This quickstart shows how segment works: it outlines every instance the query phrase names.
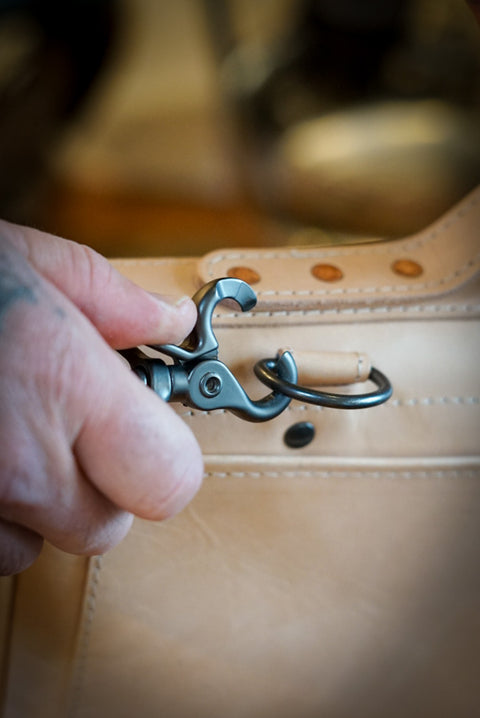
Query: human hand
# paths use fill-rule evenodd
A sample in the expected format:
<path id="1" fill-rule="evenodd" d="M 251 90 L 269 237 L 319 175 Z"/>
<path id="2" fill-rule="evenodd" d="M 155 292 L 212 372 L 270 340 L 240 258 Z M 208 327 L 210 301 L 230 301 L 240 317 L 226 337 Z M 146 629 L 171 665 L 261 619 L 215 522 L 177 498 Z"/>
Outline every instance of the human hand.
<path id="1" fill-rule="evenodd" d="M 140 382 L 111 348 L 123 348 L 145 343 L 178 343 L 192 330 L 196 317 L 195 306 L 187 297 L 176 306 L 151 295 L 119 275 L 105 259 L 86 247 L 27 228 L 0 222 L 0 576 L 16 573 L 30 565 L 39 553 L 44 539 L 67 552 L 89 555 L 102 553 L 116 545 L 129 531 L 133 514 L 152 520 L 164 520 L 183 508 L 193 496 L 201 482 L 203 467 L 200 450 L 191 432 L 171 408 Z"/>

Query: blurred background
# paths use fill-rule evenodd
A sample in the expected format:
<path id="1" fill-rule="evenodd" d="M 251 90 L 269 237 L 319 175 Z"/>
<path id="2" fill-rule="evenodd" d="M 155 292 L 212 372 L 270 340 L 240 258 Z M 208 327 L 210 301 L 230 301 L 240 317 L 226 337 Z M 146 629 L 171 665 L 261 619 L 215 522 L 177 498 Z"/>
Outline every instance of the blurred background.
<path id="1" fill-rule="evenodd" d="M 403 236 L 422 229 L 480 182 L 480 32 L 464 0 L 257 0 L 19 0 L 0 0 L 0 216 L 89 244 L 108 256 L 198 255 L 219 247 L 334 243 Z"/>

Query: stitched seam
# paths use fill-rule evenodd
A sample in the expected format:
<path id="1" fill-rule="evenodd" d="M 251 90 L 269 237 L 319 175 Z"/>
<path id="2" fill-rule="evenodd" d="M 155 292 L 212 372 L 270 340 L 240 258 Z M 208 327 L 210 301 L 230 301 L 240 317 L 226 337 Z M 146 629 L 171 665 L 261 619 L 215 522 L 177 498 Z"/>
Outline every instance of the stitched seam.
<path id="1" fill-rule="evenodd" d="M 307 310 L 290 310 L 243 312 L 238 312 L 222 313 L 218 312 L 213 314 L 213 319 L 253 318 L 264 317 L 314 316 L 339 315 L 350 314 L 354 315 L 363 314 L 388 314 L 399 312 L 407 315 L 415 313 L 435 313 L 448 312 L 452 314 L 463 313 L 476 313 L 480 311 L 480 304 L 468 305 L 448 305 L 403 305 L 372 307 L 357 307 L 327 308 Z"/>
<path id="2" fill-rule="evenodd" d="M 454 405 L 480 405 L 480 397 L 476 396 L 458 397 L 460 396 L 444 396 L 442 397 L 434 397 L 416 398 L 401 400 L 392 399 L 391 405 L 395 407 L 408 407 L 420 405 L 423 406 Z"/>
<path id="3" fill-rule="evenodd" d="M 89 580 L 86 595 L 84 614 L 82 621 L 82 630 L 79 645 L 77 663 L 75 670 L 75 676 L 69 715 L 74 718 L 77 713 L 79 702 L 79 698 L 86 669 L 87 658 L 92 626 L 96 610 L 99 581 L 99 575 L 102 568 L 102 557 L 98 556 L 93 559 L 93 568 Z"/>
<path id="4" fill-rule="evenodd" d="M 432 280 L 421 284 L 407 285 L 388 285 L 377 287 L 353 287 L 329 289 L 301 290 L 268 290 L 258 292 L 258 296 L 310 296 L 325 295 L 332 296 L 337 295 L 360 294 L 391 293 L 392 291 L 409 293 L 421 290 L 429 290 L 447 284 L 453 280 L 460 278 L 471 268 L 473 269 L 478 266 L 480 258 L 480 253 L 469 260 L 460 268 L 451 273 L 436 280 Z"/>
<path id="5" fill-rule="evenodd" d="M 462 278 L 470 269 L 475 269 L 479 265 L 480 255 L 479 253 L 469 260 L 461 267 L 453 272 L 436 280 L 432 280 L 421 284 L 405 285 L 388 285 L 377 287 L 353 287 L 329 289 L 293 290 L 258 290 L 257 297 L 290 296 L 306 297 L 313 296 L 338 296 L 347 295 L 370 294 L 400 292 L 409 294 L 423 290 L 431 290 L 448 284 L 454 280 Z M 210 278 L 213 273 L 209 273 Z"/>
<path id="6" fill-rule="evenodd" d="M 115 266 L 123 265 L 121 266 L 159 266 L 167 264 L 173 264 L 177 265 L 181 263 L 184 264 L 190 264 L 195 261 L 190 258 L 168 257 L 162 257 L 153 259 L 143 258 L 135 259 L 133 258 L 113 259 Z"/>
<path id="7" fill-rule="evenodd" d="M 478 204 L 480 198 L 476 195 L 438 226 L 420 238 L 405 241 L 400 246 L 394 242 L 389 244 L 371 245 L 349 249 L 342 247 L 335 249 L 311 251 L 303 251 L 292 249 L 288 251 L 261 252 L 250 252 L 224 253 L 211 258 L 207 264 L 207 276 L 211 279 L 214 275 L 214 265 L 225 260 L 231 261 L 240 259 L 261 260 L 284 259 L 295 260 L 318 259 L 322 258 L 382 255 L 390 255 L 418 250 L 440 235 L 466 215 L 474 207 Z M 256 296 L 328 296 L 366 293 L 370 294 L 398 292 L 413 293 L 422 289 L 432 289 L 442 286 L 455 279 L 461 278 L 469 269 L 477 267 L 479 255 L 475 255 L 456 271 L 439 279 L 420 284 L 406 285 L 395 285 L 371 288 L 321 289 L 307 291 L 285 290 L 280 292 L 273 290 L 258 291 Z"/>
<path id="8" fill-rule="evenodd" d="M 363 368 L 365 361 L 364 356 L 358 353 L 356 353 L 357 361 L 357 371 L 355 379 L 356 381 L 360 380 L 362 373 Z"/>
<path id="9" fill-rule="evenodd" d="M 480 405 L 480 396 L 443 396 L 441 397 L 427 397 L 403 399 L 392 399 L 388 402 L 377 408 L 377 410 L 385 410 L 391 408 L 409 408 L 415 406 L 422 406 L 429 407 L 454 405 L 459 406 L 475 406 Z M 191 409 L 184 412 L 179 412 L 178 415 L 182 417 L 190 417 L 197 418 L 205 416 L 228 414 L 228 410 L 224 409 L 218 409 L 210 411 L 206 411 Z M 311 404 L 296 404 L 287 406 L 285 412 L 309 411 L 325 411 L 326 407 L 319 406 Z"/>
<path id="10" fill-rule="evenodd" d="M 211 258 L 207 266 L 226 260 L 247 259 L 307 259 L 346 256 L 360 256 L 376 254 L 397 254 L 399 248 L 397 243 L 394 241 L 390 243 L 378 245 L 371 244 L 350 249 L 340 247 L 335 249 L 304 251 L 293 249 L 286 251 L 259 252 L 251 251 L 232 253 L 227 252 Z M 405 241 L 400 248 L 405 251 L 411 251 L 420 249 L 448 229 L 467 214 L 480 202 L 480 196 L 474 196 L 464 205 L 424 236 Z"/>
<path id="11" fill-rule="evenodd" d="M 451 469 L 439 470 L 435 469 L 411 470 L 396 469 L 383 470 L 335 470 L 261 471 L 216 471 L 206 472 L 205 477 L 210 478 L 303 478 L 340 479 L 348 478 L 361 479 L 390 479 L 401 478 L 406 480 L 423 478 L 428 479 L 434 479 L 449 478 L 453 479 L 462 478 L 477 478 L 480 470 L 480 464 L 478 469 Z"/>

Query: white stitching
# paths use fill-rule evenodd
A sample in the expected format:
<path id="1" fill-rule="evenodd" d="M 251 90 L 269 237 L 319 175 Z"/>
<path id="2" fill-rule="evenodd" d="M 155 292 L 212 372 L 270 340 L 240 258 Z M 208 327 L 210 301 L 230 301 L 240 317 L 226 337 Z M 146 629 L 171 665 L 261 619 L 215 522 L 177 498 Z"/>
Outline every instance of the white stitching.
<path id="1" fill-rule="evenodd" d="M 212 471 L 204 473 L 206 478 L 288 478 L 314 478 L 337 479 L 351 478 L 358 479 L 393 479 L 397 478 L 410 479 L 427 478 L 425 479 L 459 478 L 463 477 L 474 478 L 478 476 L 480 469 L 480 464 L 478 469 L 458 469 L 444 470 L 434 469 L 412 470 L 408 471 L 403 469 L 375 470 L 333 470 L 257 471 Z"/>
<path id="2" fill-rule="evenodd" d="M 269 260 L 276 259 L 303 260 L 315 258 L 350 257 L 369 255 L 391 255 L 419 249 L 445 231 L 478 204 L 480 197 L 476 195 L 464 205 L 437 227 L 422 237 L 403 242 L 400 246 L 395 242 L 385 244 L 364 246 L 354 249 L 342 247 L 327 250 L 301 251 L 297 249 L 283 250 L 263 253 L 251 251 L 232 253 L 225 253 L 212 257 L 206 265 L 207 269 L 207 277 L 212 278 L 214 274 L 214 265 L 225 260 Z M 409 285 L 390 285 L 382 287 L 376 287 L 360 288 L 356 287 L 306 290 L 257 290 L 257 297 L 276 296 L 326 296 L 389 293 L 393 291 L 397 292 L 410 293 L 439 287 L 459 278 L 478 265 L 480 254 L 477 254 L 452 273 L 439 279 L 420 284 L 416 283 Z"/>
<path id="3" fill-rule="evenodd" d="M 450 405 L 465 406 L 473 406 L 480 405 L 480 396 L 443 396 L 439 397 L 414 397 L 406 399 L 393 399 L 377 409 L 384 410 L 391 408 L 407 408 L 415 406 L 421 406 L 430 407 Z M 184 417 L 199 418 L 205 416 L 220 415 L 230 413 L 225 409 L 220 409 L 209 411 L 191 409 L 185 412 L 178 412 L 179 417 Z M 285 412 L 309 411 L 325 411 L 325 407 L 308 404 L 295 403 L 288 406 Z"/>
<path id="4" fill-rule="evenodd" d="M 122 266 L 160 266 L 166 264 L 191 264 L 195 261 L 190 258 L 168 257 L 163 257 L 154 259 L 146 258 L 131 259 L 129 258 L 112 259 L 115 267 Z"/>
<path id="5" fill-rule="evenodd" d="M 434 280 L 420 284 L 416 283 L 411 285 L 388 285 L 377 287 L 353 287 L 329 289 L 293 290 L 261 290 L 257 291 L 257 297 L 290 296 L 306 297 L 311 296 L 323 296 L 371 294 L 398 292 L 409 293 L 416 292 L 420 290 L 429 290 L 437 288 L 449 283 L 455 279 L 459 279 L 471 269 L 475 269 L 480 264 L 480 253 L 469 260 L 461 267 L 453 272 L 436 280 Z M 212 272 L 207 275 L 212 278 Z"/>
<path id="6" fill-rule="evenodd" d="M 375 307 L 355 307 L 333 308 L 325 308 L 309 310 L 290 310 L 246 312 L 214 313 L 213 318 L 219 320 L 223 319 L 244 318 L 304 316 L 325 316 L 331 314 L 336 315 L 353 314 L 351 315 L 364 314 L 387 314 L 401 312 L 405 314 L 416 313 L 435 313 L 448 312 L 453 314 L 462 313 L 475 313 L 480 311 L 480 304 L 466 305 L 458 305 L 447 304 L 443 305 L 398 305 Z"/>
<path id="7" fill-rule="evenodd" d="M 99 574 L 102 568 L 102 557 L 98 556 L 92 559 L 93 565 L 86 594 L 84 614 L 82 625 L 82 634 L 79 641 L 79 645 L 77 663 L 75 673 L 75 681 L 72 692 L 72 700 L 69 713 L 72 718 L 76 715 L 79 703 L 78 697 L 80 693 L 83 679 L 85 673 L 91 630 L 96 609 L 99 581 Z"/>
<path id="8" fill-rule="evenodd" d="M 358 380 L 361 378 L 362 371 L 364 363 L 364 356 L 358 353 L 356 353 L 357 361 L 357 371 L 355 379 Z"/>
<path id="9" fill-rule="evenodd" d="M 414 398 L 402 400 L 394 399 L 389 404 L 394 407 L 408 407 L 420 405 L 425 406 L 450 405 L 450 404 L 457 405 L 475 405 L 480 404 L 480 397 L 474 396 L 461 397 L 457 396 L 445 396 L 441 397 L 436 397 Z"/>

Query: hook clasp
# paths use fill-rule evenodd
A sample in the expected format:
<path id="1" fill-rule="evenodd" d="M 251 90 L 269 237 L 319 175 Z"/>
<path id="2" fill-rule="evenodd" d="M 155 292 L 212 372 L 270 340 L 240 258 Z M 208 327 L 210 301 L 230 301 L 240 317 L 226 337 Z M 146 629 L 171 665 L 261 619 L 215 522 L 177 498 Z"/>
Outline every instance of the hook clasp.
<path id="1" fill-rule="evenodd" d="M 137 375 L 165 401 L 181 401 L 184 405 L 206 411 L 217 409 L 226 409 L 243 419 L 254 422 L 270 420 L 280 414 L 292 400 L 284 393 L 275 389 L 262 399 L 252 400 L 226 365 L 218 359 L 218 342 L 212 327 L 213 312 L 217 304 L 224 299 L 231 299 L 237 302 L 243 311 L 249 311 L 256 303 L 256 295 L 249 285 L 237 278 L 224 278 L 214 280 L 203 286 L 193 297 L 198 312 L 197 321 L 191 333 L 181 345 L 152 345 L 151 348 L 173 359 L 173 364 L 167 364 L 160 358 L 148 356 L 136 348 L 119 352 L 126 358 Z M 295 361 L 289 352 L 284 352 L 274 363 L 272 370 L 282 382 L 294 383 L 298 380 Z"/>

